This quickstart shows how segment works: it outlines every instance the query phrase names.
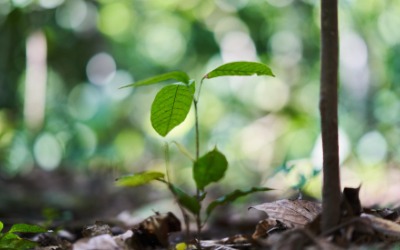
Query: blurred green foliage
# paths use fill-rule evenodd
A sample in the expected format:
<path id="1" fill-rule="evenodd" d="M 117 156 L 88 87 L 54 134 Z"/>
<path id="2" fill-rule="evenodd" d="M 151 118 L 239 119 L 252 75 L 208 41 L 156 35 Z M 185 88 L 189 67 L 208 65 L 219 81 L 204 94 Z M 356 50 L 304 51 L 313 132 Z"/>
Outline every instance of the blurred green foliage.
<path id="1" fill-rule="evenodd" d="M 189 0 L 0 0 L 0 173 L 5 176 L 27 173 L 35 166 L 51 171 L 56 168 L 89 169 L 114 168 L 121 172 L 136 172 L 163 165 L 162 138 L 152 131 L 149 116 L 149 99 L 153 99 L 156 92 L 153 88 L 123 89 L 119 87 L 150 76 L 173 70 L 182 70 L 198 78 L 196 74 L 230 61 L 260 61 L 269 65 L 277 78 L 224 78 L 208 81 L 200 108 L 200 128 L 204 153 L 216 145 L 226 154 L 232 168 L 225 181 L 228 186 L 247 187 L 249 179 L 272 187 L 299 186 L 317 194 L 320 189 L 319 178 L 315 178 L 321 165 L 318 101 L 319 87 L 319 0 L 217 0 L 213 1 Z M 345 168 L 356 173 L 368 173 L 377 166 L 384 170 L 400 162 L 400 128 L 400 84 L 400 5 L 395 1 L 345 0 L 340 2 L 341 55 L 340 64 L 340 139 L 341 161 Z M 165 138 L 168 142 L 179 139 L 185 145 L 194 145 L 193 113 L 188 120 Z M 191 171 L 189 161 L 176 154 L 177 180 L 183 183 Z M 284 170 L 271 177 L 276 168 Z M 363 181 L 362 176 L 352 180 Z"/>

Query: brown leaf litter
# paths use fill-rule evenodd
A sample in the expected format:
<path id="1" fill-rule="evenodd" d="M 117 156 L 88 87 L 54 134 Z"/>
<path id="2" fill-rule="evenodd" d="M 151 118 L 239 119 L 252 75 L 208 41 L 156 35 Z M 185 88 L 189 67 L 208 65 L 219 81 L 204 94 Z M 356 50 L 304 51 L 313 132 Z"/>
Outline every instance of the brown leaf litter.
<path id="1" fill-rule="evenodd" d="M 64 239 L 60 241 L 60 237 L 53 239 L 48 235 L 41 235 L 39 242 L 42 246 L 35 248 L 39 250 L 60 249 L 85 250 L 93 249 L 100 250 L 110 250 L 175 249 L 179 250 L 188 249 L 207 249 L 214 250 L 251 249 L 320 249 L 324 250 L 337 249 L 391 249 L 396 246 L 400 246 L 400 219 L 398 211 L 386 208 L 380 209 L 363 208 L 358 196 L 360 188 L 345 188 L 342 195 L 341 208 L 341 219 L 338 225 L 327 232 L 322 233 L 319 227 L 322 209 L 319 202 L 310 201 L 299 199 L 292 200 L 284 199 L 252 206 L 249 208 L 265 212 L 266 218 L 257 224 L 253 235 L 237 235 L 221 239 L 211 240 L 196 240 L 185 242 L 181 232 L 181 223 L 173 213 L 160 214 L 156 213 L 129 230 L 122 230 L 116 231 L 106 223 L 96 223 L 95 225 L 86 227 L 82 232 L 83 237 L 73 243 Z"/>

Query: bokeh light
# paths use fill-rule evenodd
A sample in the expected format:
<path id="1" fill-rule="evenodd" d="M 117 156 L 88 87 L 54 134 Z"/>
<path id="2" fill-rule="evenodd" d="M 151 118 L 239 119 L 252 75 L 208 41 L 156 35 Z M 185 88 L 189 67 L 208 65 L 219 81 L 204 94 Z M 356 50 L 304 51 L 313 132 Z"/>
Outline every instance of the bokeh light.
<path id="1" fill-rule="evenodd" d="M 109 54 L 105 53 L 101 53 L 94 55 L 88 62 L 86 70 L 88 78 L 91 82 L 98 85 L 102 85 L 107 83 L 114 77 L 116 70 L 116 64 L 114 60 Z"/>
<path id="2" fill-rule="evenodd" d="M 133 21 L 135 16 L 129 5 L 128 6 L 127 1 L 114 1 L 116 2 L 111 2 L 103 6 L 102 7 L 99 14 L 99 19 L 98 24 L 101 31 L 107 35 L 112 36 L 110 37 L 121 35 L 128 31 L 129 27 L 131 27 Z"/>
<path id="3" fill-rule="evenodd" d="M 78 31 L 83 32 L 92 30 L 96 27 L 96 23 L 97 11 L 95 7 L 92 3 L 82 0 L 68 0 L 61 6 L 56 10 L 56 20 L 59 25 L 64 28 Z"/>
<path id="4" fill-rule="evenodd" d="M 62 148 L 60 144 L 56 138 L 52 134 L 48 133 L 44 133 L 37 138 L 34 145 L 33 150 L 35 158 L 37 162 L 40 167 L 46 170 L 52 170 L 59 166 L 62 158 Z"/>
<path id="5" fill-rule="evenodd" d="M 276 7 L 280 7 L 281 8 L 286 6 L 292 3 L 294 1 L 292 0 L 267 0 L 268 3 Z"/>
<path id="6" fill-rule="evenodd" d="M 95 86 L 87 84 L 81 84 L 74 87 L 70 93 L 68 99 L 68 109 L 71 115 L 77 119 L 82 120 L 88 120 L 94 117 L 98 110 L 101 100 L 101 93 Z"/>
<path id="7" fill-rule="evenodd" d="M 363 164 L 368 165 L 374 165 L 382 162 L 385 160 L 387 153 L 387 143 L 385 139 L 382 134 L 377 131 L 372 131 L 365 134 L 359 141 L 357 147 L 357 152 L 359 157 Z"/>
<path id="8" fill-rule="evenodd" d="M 44 8 L 50 9 L 55 8 L 62 4 L 65 1 L 63 0 L 39 0 L 39 4 Z"/>
<path id="9" fill-rule="evenodd" d="M 167 24 L 160 23 L 158 24 L 152 25 L 147 28 L 143 36 L 142 45 L 144 51 L 154 63 L 165 66 L 169 65 L 173 65 L 179 61 L 183 56 L 186 50 L 186 40 L 182 33 L 174 27 Z"/>
<path id="10" fill-rule="evenodd" d="M 270 44 L 274 58 L 277 64 L 286 67 L 290 67 L 295 65 L 301 61 L 302 57 L 302 45 L 301 41 L 297 35 L 289 31 L 280 31 L 271 36 Z"/>

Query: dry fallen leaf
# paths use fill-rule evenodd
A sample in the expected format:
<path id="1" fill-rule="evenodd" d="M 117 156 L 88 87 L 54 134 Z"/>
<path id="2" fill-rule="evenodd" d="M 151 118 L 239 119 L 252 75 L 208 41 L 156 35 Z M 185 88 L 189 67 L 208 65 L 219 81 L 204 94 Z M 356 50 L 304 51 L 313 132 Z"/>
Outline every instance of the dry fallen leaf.
<path id="1" fill-rule="evenodd" d="M 207 249 L 230 250 L 239 249 L 246 249 L 252 246 L 253 241 L 249 236 L 245 235 L 239 235 L 241 234 L 225 238 L 218 240 L 204 240 L 200 241 L 200 244 L 202 248 Z"/>
<path id="2" fill-rule="evenodd" d="M 252 238 L 256 240 L 259 239 L 265 238 L 270 234 L 276 232 L 282 231 L 287 229 L 285 225 L 284 225 L 278 220 L 277 220 L 269 218 L 268 219 L 262 220 L 257 224 L 255 231 L 252 236 Z"/>
<path id="3" fill-rule="evenodd" d="M 262 249 L 281 250 L 304 249 L 332 250 L 337 250 L 342 249 L 335 246 L 323 238 L 318 238 L 307 230 L 299 228 L 300 229 L 292 229 L 280 234 L 275 234 L 268 238 L 263 240 L 257 241 L 262 248 Z"/>
<path id="4" fill-rule="evenodd" d="M 143 221 L 137 226 L 133 230 L 133 235 L 129 241 L 130 246 L 135 249 L 144 249 L 150 247 L 167 247 L 169 244 L 168 237 L 169 233 L 181 231 L 181 224 L 178 218 L 173 214 L 174 213 L 169 212 L 165 214 L 161 214 L 157 213 L 154 215 L 149 217 Z"/>
<path id="5" fill-rule="evenodd" d="M 373 215 L 363 213 L 361 216 L 363 218 L 367 218 L 371 223 L 372 228 L 377 232 L 383 235 L 391 237 L 398 239 L 400 239 L 400 225 L 392 221 L 377 217 Z"/>
<path id="6" fill-rule="evenodd" d="M 83 238 L 76 242 L 73 246 L 73 250 L 86 250 L 90 249 L 103 250 L 111 250 L 109 249 L 118 250 L 126 250 L 130 248 L 125 244 L 126 240 L 132 236 L 132 232 L 133 231 L 129 230 L 125 233 L 117 236 L 112 236 L 108 234 L 104 234 L 89 238 Z"/>
<path id="7" fill-rule="evenodd" d="M 267 213 L 268 217 L 272 219 L 278 220 L 285 224 L 289 228 L 299 228 L 303 227 L 308 223 L 312 221 L 321 211 L 321 204 L 316 202 L 309 201 L 303 200 L 291 200 L 285 199 L 272 202 L 262 204 L 250 207 Z"/>

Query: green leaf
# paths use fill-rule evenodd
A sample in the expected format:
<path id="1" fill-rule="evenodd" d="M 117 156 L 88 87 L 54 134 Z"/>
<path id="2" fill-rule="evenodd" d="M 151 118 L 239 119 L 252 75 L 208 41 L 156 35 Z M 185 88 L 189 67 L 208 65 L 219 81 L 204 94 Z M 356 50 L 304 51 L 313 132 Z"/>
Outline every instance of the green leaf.
<path id="1" fill-rule="evenodd" d="M 257 192 L 268 191 L 273 190 L 273 189 L 265 187 L 254 187 L 248 190 L 236 190 L 230 193 L 215 200 L 209 204 L 206 210 L 207 216 L 209 216 L 214 209 L 218 206 L 226 204 L 232 202 L 241 197 Z"/>
<path id="2" fill-rule="evenodd" d="M 18 250 L 31 249 L 38 245 L 37 244 L 37 243 L 32 241 L 20 238 L 18 235 L 11 233 L 7 233 L 2 237 L 0 239 L 0 249 L 14 250 Z"/>
<path id="3" fill-rule="evenodd" d="M 0 221 L 0 234 L 3 228 L 4 228 L 4 224 Z"/>
<path id="4" fill-rule="evenodd" d="M 248 76 L 256 74 L 257 75 L 265 75 L 274 76 L 274 75 L 269 67 L 261 63 L 253 62 L 245 62 L 241 61 L 243 62 L 233 62 L 222 65 L 213 70 L 205 75 L 204 78 L 209 78 L 207 79 L 223 76 Z"/>
<path id="5" fill-rule="evenodd" d="M 196 183 L 197 188 L 201 190 L 205 190 L 203 189 L 212 182 L 217 182 L 222 179 L 228 166 L 228 163 L 225 156 L 216 149 L 218 148 L 214 148 L 214 150 L 209 152 L 203 156 L 198 159 L 194 164 L 193 171 L 193 177 Z"/>
<path id="6" fill-rule="evenodd" d="M 44 228 L 40 226 L 35 225 L 23 224 L 14 224 L 9 231 L 9 233 L 43 233 L 48 231 Z"/>
<path id="7" fill-rule="evenodd" d="M 194 96 L 194 83 L 189 86 L 179 84 L 173 84 L 175 85 L 170 85 L 163 88 L 158 92 L 153 102 L 151 109 L 151 123 L 153 127 L 161 136 L 165 136 L 175 127 L 184 121 L 186 117 L 189 112 Z"/>
<path id="8" fill-rule="evenodd" d="M 185 208 L 193 214 L 197 214 L 200 213 L 201 206 L 200 205 L 200 204 L 196 198 L 187 194 L 182 190 L 176 186 L 172 184 L 169 184 L 169 187 L 176 197 L 179 204 Z"/>
<path id="9" fill-rule="evenodd" d="M 116 180 L 116 184 L 117 186 L 121 186 L 134 187 L 143 185 L 155 180 L 164 178 L 164 174 L 160 172 L 150 171 L 145 171 L 147 172 L 143 172 L 131 175 L 121 177 Z"/>
<path id="10" fill-rule="evenodd" d="M 185 72 L 179 71 L 174 71 L 172 72 L 171 72 L 159 75 L 149 78 L 127 85 L 121 87 L 119 88 L 134 87 L 143 86 L 148 85 L 155 84 L 166 81 L 171 80 L 177 81 L 182 83 L 189 84 L 189 77 Z"/>

